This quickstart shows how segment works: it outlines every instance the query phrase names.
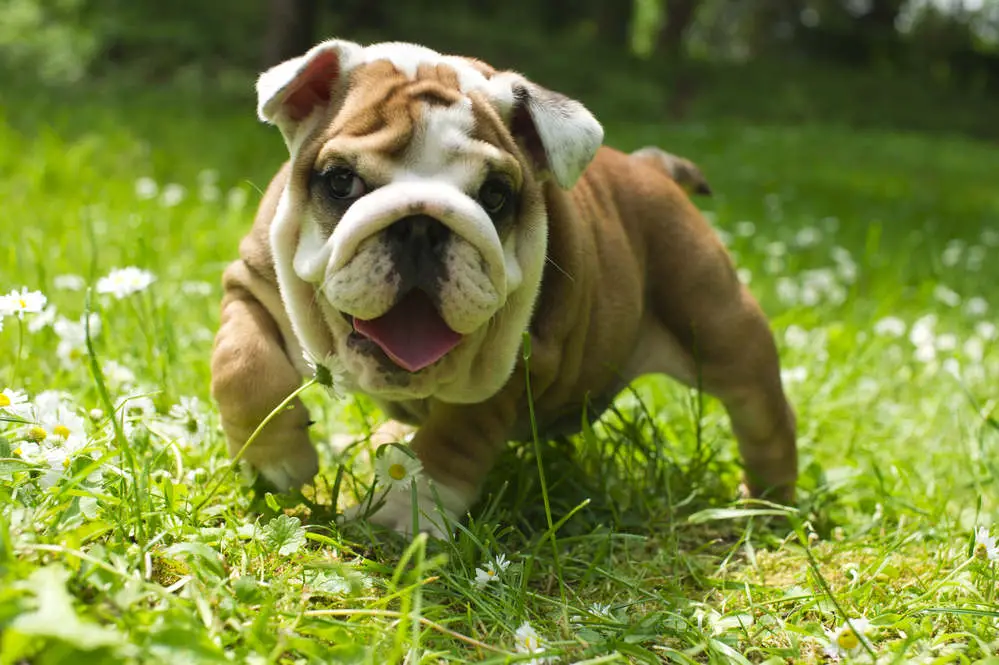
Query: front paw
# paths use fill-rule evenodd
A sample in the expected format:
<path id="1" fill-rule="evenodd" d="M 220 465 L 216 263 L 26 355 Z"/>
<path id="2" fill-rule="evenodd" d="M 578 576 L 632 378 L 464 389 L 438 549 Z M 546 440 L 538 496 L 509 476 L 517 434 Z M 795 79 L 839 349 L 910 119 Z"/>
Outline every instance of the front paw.
<path id="1" fill-rule="evenodd" d="M 463 517 L 472 500 L 459 491 L 445 486 L 421 476 L 416 482 L 416 494 L 417 504 L 414 518 L 413 494 L 411 487 L 400 487 L 378 491 L 373 501 L 366 501 L 345 511 L 344 518 L 349 521 L 360 519 L 386 527 L 406 537 L 422 532 L 439 539 L 450 538 L 458 521 Z"/>
<path id="2" fill-rule="evenodd" d="M 250 445 L 243 453 L 242 459 L 259 472 L 264 479 L 277 490 L 283 492 L 300 487 L 311 482 L 319 471 L 318 455 L 309 438 L 306 430 L 297 428 L 282 433 L 268 432 Z M 230 456 L 236 456 L 244 443 L 229 439 Z"/>

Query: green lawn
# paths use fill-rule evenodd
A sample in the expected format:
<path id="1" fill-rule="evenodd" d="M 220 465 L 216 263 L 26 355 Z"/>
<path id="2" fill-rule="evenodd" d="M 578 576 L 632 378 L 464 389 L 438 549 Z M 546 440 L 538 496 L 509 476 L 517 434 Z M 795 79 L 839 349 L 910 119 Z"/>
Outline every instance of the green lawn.
<path id="1" fill-rule="evenodd" d="M 230 470 L 208 389 L 208 362 L 220 295 L 219 279 L 284 148 L 276 131 L 256 124 L 252 104 L 211 104 L 168 92 L 33 100 L 0 121 L 0 295 L 25 287 L 46 294 L 54 315 L 7 316 L 0 332 L 0 385 L 11 404 L 0 422 L 0 663 L 92 663 L 531 662 L 524 648 L 527 621 L 554 663 L 824 662 L 831 641 L 858 648 L 844 656 L 857 662 L 999 663 L 999 563 L 974 542 L 976 526 L 999 533 L 999 423 L 990 415 L 997 403 L 999 280 L 999 149 L 956 138 L 866 133 L 823 126 L 637 125 L 605 119 L 610 143 L 629 150 L 651 142 L 692 158 L 703 167 L 717 195 L 704 205 L 771 318 L 799 419 L 801 464 L 798 512 L 774 520 L 765 506 L 737 502 L 739 470 L 734 441 L 718 405 L 660 378 L 642 379 L 593 430 L 575 439 L 510 448 L 490 480 L 487 495 L 455 542 L 408 542 L 354 523 L 338 529 L 330 497 L 339 490 L 342 508 L 371 481 L 365 436 L 382 418 L 366 399 L 331 400 L 318 389 L 307 391 L 323 460 L 322 481 L 304 497 L 261 496 L 244 473 Z M 64 288 L 71 273 L 93 287 L 115 268 L 135 266 L 156 276 L 149 288 L 122 298 L 94 292 L 89 305 L 101 321 L 89 357 L 78 324 L 88 302 L 83 291 Z M 501 554 L 512 563 L 483 588 L 476 586 L 476 572 Z M 548 531 L 538 470 L 539 451 L 556 530 Z M 342 453 L 321 444 L 335 434 L 362 442 Z M 864 643 L 841 632 L 847 618 L 866 634 Z M 91 373 L 91 360 L 103 369 L 104 393 Z M 119 428 L 109 423 L 110 406 L 118 406 Z"/>

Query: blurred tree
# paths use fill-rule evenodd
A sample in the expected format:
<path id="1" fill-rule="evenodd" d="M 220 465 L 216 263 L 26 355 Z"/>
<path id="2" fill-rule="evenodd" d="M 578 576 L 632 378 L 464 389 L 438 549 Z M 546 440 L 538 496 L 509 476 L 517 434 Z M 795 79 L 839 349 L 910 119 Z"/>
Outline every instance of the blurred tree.
<path id="1" fill-rule="evenodd" d="M 666 0 L 666 12 L 665 21 L 659 32 L 658 45 L 659 51 L 671 61 L 675 62 L 682 59 L 685 55 L 684 44 L 684 38 L 695 17 L 700 4 L 700 0 Z"/>
<path id="2" fill-rule="evenodd" d="M 263 66 L 268 67 L 301 54 L 313 45 L 315 38 L 315 29 L 319 7 L 318 0 L 267 0 L 267 31 L 264 39 L 263 56 Z"/>

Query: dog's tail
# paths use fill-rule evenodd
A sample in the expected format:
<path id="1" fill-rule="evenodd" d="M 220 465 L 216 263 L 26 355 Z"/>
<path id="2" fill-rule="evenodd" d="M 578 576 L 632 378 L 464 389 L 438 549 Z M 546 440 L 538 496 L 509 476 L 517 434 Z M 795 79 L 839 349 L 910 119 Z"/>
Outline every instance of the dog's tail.
<path id="1" fill-rule="evenodd" d="M 657 147 L 647 146 L 630 153 L 632 157 L 643 160 L 667 174 L 689 195 L 700 195 L 711 196 L 712 191 L 700 168 L 688 159 L 669 153 Z"/>

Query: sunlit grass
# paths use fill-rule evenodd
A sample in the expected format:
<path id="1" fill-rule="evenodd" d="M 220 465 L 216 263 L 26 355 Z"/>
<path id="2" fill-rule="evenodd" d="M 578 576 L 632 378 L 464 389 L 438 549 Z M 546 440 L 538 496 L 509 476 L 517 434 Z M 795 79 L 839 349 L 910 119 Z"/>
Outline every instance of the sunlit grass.
<path id="1" fill-rule="evenodd" d="M 973 532 L 999 519 L 999 428 L 993 418 L 999 362 L 995 321 L 999 238 L 999 153 L 964 140 L 861 133 L 827 127 L 648 126 L 608 123 L 610 141 L 626 149 L 656 142 L 701 164 L 718 195 L 701 202 L 769 315 L 781 347 L 785 380 L 799 416 L 801 467 L 798 513 L 775 519 L 769 506 L 738 502 L 739 471 L 734 442 L 719 406 L 658 377 L 640 379 L 599 424 L 572 440 L 512 447 L 504 455 L 471 519 L 453 543 L 402 540 L 359 524 L 336 525 L 331 497 L 363 494 L 372 473 L 366 438 L 383 418 L 365 398 L 336 401 L 317 388 L 306 391 L 324 466 L 321 477 L 305 496 L 263 496 L 229 463 L 208 392 L 208 360 L 218 313 L 219 279 L 283 150 L 276 134 L 255 124 L 251 107 L 184 111 L 180 102 L 122 100 L 39 117 L 13 116 L 0 124 L 1 295 L 23 287 L 44 293 L 53 311 L 2 319 L 0 386 L 10 396 L 0 433 L 0 663 L 111 662 L 529 662 L 532 641 L 563 662 L 819 662 L 841 652 L 861 663 L 878 653 L 882 662 L 981 662 L 998 652 L 997 566 Z M 86 286 L 91 287 L 93 356 L 120 422 L 116 431 L 91 369 L 83 326 Z M 156 277 L 133 293 L 99 287 L 101 278 L 130 265 Z M 71 429 L 73 446 L 29 432 L 34 422 Z M 555 525 L 556 563 L 539 483 L 539 452 Z M 844 632 L 849 619 L 871 623 L 853 643 Z"/>

